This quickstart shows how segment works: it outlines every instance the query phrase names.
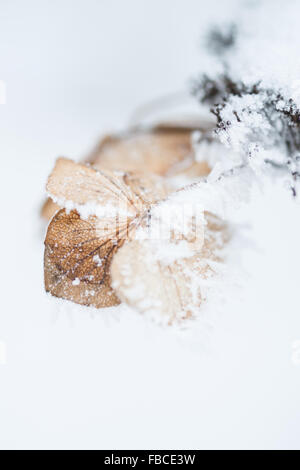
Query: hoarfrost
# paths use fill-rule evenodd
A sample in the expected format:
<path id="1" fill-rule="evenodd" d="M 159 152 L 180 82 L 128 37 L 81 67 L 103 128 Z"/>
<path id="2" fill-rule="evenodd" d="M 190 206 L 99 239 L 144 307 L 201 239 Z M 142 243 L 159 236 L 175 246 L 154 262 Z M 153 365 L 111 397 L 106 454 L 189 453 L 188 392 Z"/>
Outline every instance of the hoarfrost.
<path id="1" fill-rule="evenodd" d="M 300 4 L 296 1 L 285 2 L 279 1 L 263 2 L 243 8 L 236 15 L 231 24 L 222 24 L 211 29 L 204 43 L 204 52 L 209 60 L 202 62 L 210 65 L 203 68 L 199 77 L 193 82 L 192 93 L 203 103 L 209 103 L 217 119 L 216 138 L 240 156 L 245 166 L 249 166 L 260 176 L 266 169 L 278 169 L 285 177 L 284 181 L 289 187 L 293 195 L 297 194 L 300 177 L 300 89 L 299 30 L 299 22 Z"/>

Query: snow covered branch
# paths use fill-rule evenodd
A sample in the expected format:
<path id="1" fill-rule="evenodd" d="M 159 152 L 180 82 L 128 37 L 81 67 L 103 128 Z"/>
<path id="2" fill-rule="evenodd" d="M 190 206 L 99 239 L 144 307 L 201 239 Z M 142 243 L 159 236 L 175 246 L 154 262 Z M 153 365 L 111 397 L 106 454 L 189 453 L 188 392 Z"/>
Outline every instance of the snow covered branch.
<path id="1" fill-rule="evenodd" d="M 207 54 L 211 60 L 209 70 L 203 70 L 201 74 L 192 84 L 192 94 L 202 103 L 209 104 L 217 122 L 214 136 L 240 156 L 243 163 L 252 167 L 257 172 L 264 172 L 268 169 L 280 170 L 295 197 L 300 183 L 300 95 L 299 64 L 297 48 L 298 40 L 298 26 L 294 19 L 299 11 L 299 3 L 291 1 L 284 12 L 280 11 L 280 2 L 264 5 L 264 10 L 256 9 L 247 14 L 247 21 L 245 21 L 245 13 L 237 18 L 236 22 L 226 26 L 212 27 L 207 36 L 204 44 Z"/>

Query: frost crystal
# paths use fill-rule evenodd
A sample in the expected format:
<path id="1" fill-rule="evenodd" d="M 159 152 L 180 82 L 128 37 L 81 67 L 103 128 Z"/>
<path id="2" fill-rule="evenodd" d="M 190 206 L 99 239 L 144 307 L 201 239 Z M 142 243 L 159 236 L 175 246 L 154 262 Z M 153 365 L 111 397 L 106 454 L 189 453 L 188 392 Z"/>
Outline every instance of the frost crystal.
<path id="1" fill-rule="evenodd" d="M 209 58 L 209 65 L 193 83 L 192 92 L 200 102 L 209 104 L 217 120 L 216 137 L 240 156 L 239 166 L 249 166 L 258 174 L 270 169 L 282 172 L 294 196 L 300 181 L 300 76 L 299 43 L 299 21 L 300 3 L 292 0 L 288 2 L 277 1 L 264 2 L 245 8 L 236 17 L 232 24 L 212 28 L 206 38 L 205 50 Z"/>

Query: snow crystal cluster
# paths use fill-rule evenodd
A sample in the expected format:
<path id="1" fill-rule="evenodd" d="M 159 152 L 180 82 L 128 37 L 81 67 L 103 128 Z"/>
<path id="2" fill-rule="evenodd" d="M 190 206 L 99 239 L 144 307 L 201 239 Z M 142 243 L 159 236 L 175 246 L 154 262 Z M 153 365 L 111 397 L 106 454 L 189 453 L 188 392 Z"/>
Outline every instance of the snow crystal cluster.
<path id="1" fill-rule="evenodd" d="M 192 92 L 200 102 L 208 104 L 217 119 L 216 137 L 233 151 L 232 155 L 239 156 L 239 162 L 232 161 L 232 168 L 250 166 L 256 175 L 271 172 L 284 175 L 284 182 L 296 197 L 300 182 L 300 76 L 299 31 L 300 3 L 295 0 L 286 1 L 274 0 L 272 1 L 250 2 L 239 11 L 231 23 L 218 25 L 210 29 L 203 44 L 207 59 L 199 77 L 193 81 Z"/>

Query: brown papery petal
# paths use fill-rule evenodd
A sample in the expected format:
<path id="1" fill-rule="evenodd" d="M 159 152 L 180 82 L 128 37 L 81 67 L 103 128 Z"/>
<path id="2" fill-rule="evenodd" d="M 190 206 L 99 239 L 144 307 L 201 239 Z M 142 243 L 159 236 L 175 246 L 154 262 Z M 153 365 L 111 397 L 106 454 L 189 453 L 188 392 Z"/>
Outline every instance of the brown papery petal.
<path id="1" fill-rule="evenodd" d="M 42 205 L 40 213 L 43 218 L 47 220 L 50 220 L 60 208 L 61 207 L 57 204 L 53 202 L 51 198 L 47 198 Z"/>
<path id="2" fill-rule="evenodd" d="M 165 199 L 172 190 L 172 187 L 170 187 L 167 180 L 157 175 L 134 172 L 126 172 L 123 176 L 123 180 L 126 185 L 129 186 L 131 191 L 142 204 L 143 206 L 143 211 L 149 206 L 161 200 Z"/>
<path id="3" fill-rule="evenodd" d="M 49 225 L 45 241 L 44 275 L 45 279 L 45 289 L 53 295 L 82 304 L 98 307 L 105 307 L 118 304 L 119 300 L 110 287 L 110 274 L 109 269 L 112 258 L 117 249 L 123 244 L 124 239 L 116 240 L 116 234 L 109 234 L 102 238 L 102 231 L 98 232 L 97 217 L 91 217 L 87 220 L 82 220 L 77 212 L 73 211 L 68 214 L 62 209 L 54 217 Z"/>
<path id="4" fill-rule="evenodd" d="M 111 172 L 119 171 L 128 172 L 132 172 L 149 175 L 151 173 L 166 177 L 181 176 L 185 178 L 184 184 L 188 184 L 188 180 L 209 175 L 210 169 L 206 162 L 195 162 L 194 153 L 191 136 L 193 129 L 179 126 L 169 127 L 159 127 L 147 130 L 138 130 L 117 135 L 108 136 L 102 139 L 100 143 L 85 161 L 97 169 L 105 173 L 105 169 Z M 41 214 L 44 218 L 49 219 L 53 216 L 57 209 L 53 202 L 46 201 L 42 207 Z M 57 169 L 62 170 L 59 159 Z"/>
<path id="5" fill-rule="evenodd" d="M 223 234 L 227 228 L 216 217 L 206 214 L 208 224 L 202 249 L 191 256 L 166 263 L 155 256 L 153 252 L 153 242 L 133 240 L 125 243 L 118 251 L 114 257 L 111 267 L 112 285 L 119 298 L 142 313 L 154 314 L 168 322 L 193 316 L 197 311 L 203 299 L 200 282 L 215 273 L 209 262 L 221 261 L 218 250 L 222 248 L 226 238 Z"/>
<path id="6" fill-rule="evenodd" d="M 91 155 L 89 161 L 96 167 L 101 169 L 104 168 L 112 170 L 117 169 L 121 169 L 127 171 L 135 171 L 149 173 L 153 173 L 164 176 L 172 167 L 192 154 L 193 151 L 191 141 L 191 130 L 179 128 L 171 129 L 166 128 L 153 130 L 132 132 L 119 136 L 109 136 L 102 140 L 97 148 Z"/>
<path id="7" fill-rule="evenodd" d="M 141 173 L 133 173 L 125 172 L 121 177 L 124 184 L 130 188 L 130 197 L 134 199 L 137 198 L 139 202 L 134 202 L 139 209 L 144 204 L 149 205 L 154 203 L 161 199 L 163 199 L 172 191 L 172 187 L 168 183 L 168 181 L 157 175 Z M 46 219 L 51 219 L 56 212 L 61 208 L 58 204 L 54 203 L 50 197 L 44 203 L 41 210 L 41 215 Z M 53 178 L 56 178 L 56 169 L 51 176 L 47 187 L 56 194 L 58 194 L 57 188 L 53 182 Z M 57 184 L 61 185 L 61 179 Z M 118 180 L 120 180 L 120 176 L 118 176 Z M 108 194 L 108 198 L 110 199 L 110 195 Z M 90 170 L 93 168 L 87 168 Z M 82 184 L 81 180 L 80 184 Z"/>
<path id="8" fill-rule="evenodd" d="M 194 307 L 199 307 L 201 302 L 201 293 L 200 286 L 197 286 L 196 291 L 192 291 L 191 286 L 191 275 L 197 263 L 197 256 L 195 255 L 187 261 L 174 262 L 169 265 L 164 264 L 154 258 L 148 243 L 134 240 L 124 244 L 115 256 L 111 266 L 112 285 L 119 298 L 142 313 L 148 313 L 160 316 L 162 321 L 170 323 L 175 319 L 185 318 L 191 316 Z"/>
<path id="9" fill-rule="evenodd" d="M 98 171 L 88 166 L 76 163 L 71 160 L 59 157 L 53 170 L 48 179 L 46 188 L 49 193 L 59 204 L 69 200 L 75 204 L 82 205 L 89 203 L 96 203 L 104 207 L 108 204 L 131 215 L 132 217 L 136 216 L 139 211 L 141 202 L 138 198 L 123 181 L 123 175 L 114 173 L 109 171 Z"/>

